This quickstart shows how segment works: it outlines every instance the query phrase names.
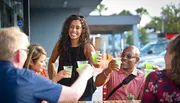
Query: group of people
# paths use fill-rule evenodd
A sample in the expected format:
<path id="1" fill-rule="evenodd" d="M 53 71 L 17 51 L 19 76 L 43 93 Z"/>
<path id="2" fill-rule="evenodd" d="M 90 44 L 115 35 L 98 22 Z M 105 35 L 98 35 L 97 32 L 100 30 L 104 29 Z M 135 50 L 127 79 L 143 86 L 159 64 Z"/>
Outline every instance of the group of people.
<path id="1" fill-rule="evenodd" d="M 136 64 L 138 63 L 139 59 L 140 53 L 138 48 L 134 46 L 130 46 L 124 49 L 121 55 L 121 66 L 117 65 L 115 60 L 111 60 L 108 65 L 101 73 L 97 75 L 95 81 L 93 79 L 93 68 L 101 66 L 101 55 L 98 59 L 98 63 L 94 63 L 92 57 L 91 52 L 96 51 L 90 40 L 90 32 L 88 26 L 84 17 L 80 15 L 71 15 L 64 22 L 60 36 L 60 38 L 55 45 L 48 63 L 48 73 L 44 70 L 45 61 L 47 54 L 45 50 L 42 46 L 35 44 L 29 45 L 28 37 L 16 27 L 1 28 L 0 33 L 0 82 L 0 101 L 4 103 L 36 103 L 45 102 L 56 103 L 62 101 L 92 101 L 92 96 L 97 87 L 106 84 L 107 86 L 107 93 L 108 97 L 107 100 L 127 100 L 129 95 L 133 95 L 133 99 L 137 100 L 141 100 L 142 103 L 154 103 L 158 102 L 167 103 L 180 102 L 180 66 L 178 63 L 180 60 L 180 49 L 177 47 L 180 43 L 180 35 L 178 35 L 170 41 L 166 48 L 167 52 L 165 58 L 166 68 L 163 70 L 157 70 L 149 74 L 145 81 L 144 73 L 136 68 Z M 62 68 L 66 65 L 72 65 L 73 67 L 71 78 L 65 78 L 65 74 L 70 73 Z M 77 61 L 85 61 L 89 61 L 89 62 L 84 69 L 77 69 Z M 54 65 L 55 61 L 59 58 L 59 62 L 57 70 Z M 118 87 L 115 91 L 115 87 Z"/>

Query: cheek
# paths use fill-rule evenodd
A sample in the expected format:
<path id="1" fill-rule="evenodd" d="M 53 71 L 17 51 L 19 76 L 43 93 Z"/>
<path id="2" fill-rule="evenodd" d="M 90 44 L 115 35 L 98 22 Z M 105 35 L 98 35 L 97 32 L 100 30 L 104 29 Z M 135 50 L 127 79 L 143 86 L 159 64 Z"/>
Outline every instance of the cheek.
<path id="1" fill-rule="evenodd" d="M 71 27 L 68 32 L 68 35 L 70 35 L 71 30 L 72 32 Z"/>
<path id="2" fill-rule="evenodd" d="M 78 34 L 81 35 L 82 31 L 83 30 L 78 30 Z"/>

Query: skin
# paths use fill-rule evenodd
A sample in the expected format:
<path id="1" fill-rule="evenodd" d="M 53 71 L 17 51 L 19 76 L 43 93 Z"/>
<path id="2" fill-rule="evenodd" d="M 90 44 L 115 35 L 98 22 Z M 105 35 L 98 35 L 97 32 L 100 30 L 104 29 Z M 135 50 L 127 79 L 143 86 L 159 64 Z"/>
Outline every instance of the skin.
<path id="1" fill-rule="evenodd" d="M 81 22 L 78 20 L 73 20 L 70 26 L 69 31 L 69 35 L 71 39 L 72 44 L 78 44 L 77 42 L 79 41 L 79 37 L 81 36 L 82 28 Z M 71 45 L 74 46 L 78 46 L 76 45 Z M 74 42 L 75 43 L 73 43 L 73 42 Z"/>
<path id="2" fill-rule="evenodd" d="M 71 39 L 71 43 L 72 45 L 70 46 L 74 47 L 78 47 L 79 45 L 78 40 L 79 42 L 79 37 L 81 36 L 82 30 L 82 26 L 80 21 L 78 20 L 73 20 L 70 26 L 69 30 L 69 34 L 68 34 Z M 55 68 L 54 64 L 57 59 L 59 55 L 58 46 L 59 48 L 60 42 L 61 41 L 58 41 L 55 46 L 52 52 L 52 54 L 49 60 L 48 69 L 48 71 L 50 79 L 52 79 L 57 73 L 56 69 Z M 92 62 L 95 67 L 99 67 L 100 66 L 98 62 L 98 64 L 94 64 L 93 61 L 91 54 L 92 51 L 95 51 L 94 47 L 90 44 L 88 43 L 84 45 L 84 55 Z M 101 56 L 99 56 L 98 61 L 101 62 Z M 61 72 L 60 70 L 59 74 Z"/>
<path id="3" fill-rule="evenodd" d="M 137 62 L 138 64 L 139 58 L 139 50 L 134 46 L 130 46 L 124 50 L 123 53 L 126 56 L 122 57 L 121 58 L 121 62 L 122 60 L 121 67 L 125 72 L 127 75 L 131 74 L 136 67 Z M 101 86 L 109 81 L 110 76 L 111 72 L 118 71 L 119 71 L 119 66 L 117 65 L 115 60 L 111 60 L 108 66 L 108 68 L 101 73 L 97 75 L 95 82 L 96 87 L 97 86 Z M 135 57 L 130 59 L 129 58 L 128 60 L 127 55 L 131 55 Z M 105 73 L 107 76 L 107 77 L 104 75 L 104 71 Z"/>
<path id="4" fill-rule="evenodd" d="M 43 55 L 43 53 L 40 57 L 35 63 L 31 61 L 31 65 L 32 69 L 36 72 L 38 72 L 42 71 L 43 68 L 44 70 L 45 63 L 46 55 Z"/>
<path id="5" fill-rule="evenodd" d="M 169 45 L 166 47 L 166 53 L 164 58 L 165 60 L 165 69 L 171 69 L 171 62 L 174 55 L 174 53 L 171 53 L 168 47 Z"/>
<path id="6" fill-rule="evenodd" d="M 81 97 L 84 92 L 85 89 L 87 84 L 88 79 L 92 77 L 93 72 L 93 68 L 89 65 L 85 65 L 87 66 L 83 69 L 78 71 L 79 75 L 79 77 L 70 87 L 62 85 L 62 89 L 60 93 L 58 94 L 60 95 L 58 100 L 57 102 L 59 103 L 63 101 L 76 101 Z M 23 66 L 27 58 L 28 53 L 23 49 L 27 49 L 28 40 L 27 36 L 18 29 L 12 27 L 10 28 L 5 28 L 10 31 L 12 28 L 13 32 L 12 30 L 10 37 L 9 37 L 5 39 L 9 39 L 8 40 L 13 38 L 12 34 L 17 34 L 19 38 L 20 39 L 15 39 L 15 37 L 11 43 L 13 43 L 12 44 L 19 41 L 16 40 L 20 40 L 22 41 L 18 44 L 20 45 L 15 45 L 13 55 L 12 54 L 10 58 L 6 58 L 17 68 L 23 68 Z M 7 43 L 3 44 L 9 46 L 9 44 Z M 35 88 L 32 88 L 32 92 L 34 89 Z M 5 35 L 1 35 L 2 37 Z M 3 27 L 2 30 L 3 32 Z M 1 29 L 0 31 L 1 33 Z M 22 93 L 24 93 L 23 91 Z M 7 33 L 8 35 L 8 32 Z M 67 99 L 68 97 L 68 100 Z"/>

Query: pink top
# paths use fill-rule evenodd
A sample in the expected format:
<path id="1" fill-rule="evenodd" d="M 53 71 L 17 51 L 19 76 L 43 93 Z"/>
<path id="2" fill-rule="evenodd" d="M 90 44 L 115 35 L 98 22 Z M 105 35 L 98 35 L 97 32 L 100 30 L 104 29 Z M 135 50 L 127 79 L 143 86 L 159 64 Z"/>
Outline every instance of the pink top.
<path id="1" fill-rule="evenodd" d="M 141 97 L 142 97 L 145 81 L 144 77 L 144 73 L 141 71 L 137 69 L 133 69 L 135 70 L 131 73 L 137 76 L 126 85 L 124 85 L 117 90 L 108 100 L 127 100 L 126 96 L 129 94 L 133 94 L 134 95 L 134 99 L 136 100 L 140 98 Z M 117 72 L 115 71 L 110 74 L 108 78 L 109 78 L 109 81 L 107 83 L 107 94 L 108 96 L 110 92 L 125 79 L 128 75 L 124 73 L 124 71 L 125 70 L 121 69 Z"/>

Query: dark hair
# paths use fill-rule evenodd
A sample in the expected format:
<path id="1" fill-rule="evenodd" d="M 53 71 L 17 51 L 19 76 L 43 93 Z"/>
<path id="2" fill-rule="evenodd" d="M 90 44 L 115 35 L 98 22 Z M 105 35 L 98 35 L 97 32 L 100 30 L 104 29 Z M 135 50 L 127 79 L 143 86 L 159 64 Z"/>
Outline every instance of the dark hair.
<path id="1" fill-rule="evenodd" d="M 76 15 L 70 15 L 65 21 L 62 28 L 60 36 L 60 44 L 58 49 L 60 53 L 60 58 L 61 56 L 61 55 L 66 56 L 68 56 L 68 54 L 67 54 L 71 46 L 71 43 L 70 38 L 68 34 L 69 34 L 69 29 L 71 24 L 73 20 L 79 20 L 81 23 L 82 27 L 82 31 L 80 36 L 79 39 L 78 44 L 79 42 L 80 46 L 85 47 L 83 46 L 87 43 L 90 43 L 90 34 L 88 24 L 86 22 L 85 18 L 82 16 L 78 14 Z"/>
<path id="2" fill-rule="evenodd" d="M 171 69 L 168 69 L 168 73 L 171 80 L 175 82 L 175 84 L 180 85 L 180 47 L 179 49 L 180 41 L 180 35 L 178 35 L 170 41 L 168 45 L 169 52 L 172 53 L 173 53 L 174 56 L 173 57 L 171 63 Z"/>

